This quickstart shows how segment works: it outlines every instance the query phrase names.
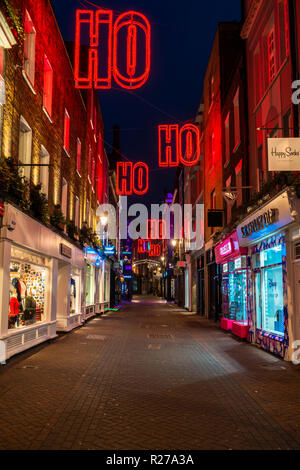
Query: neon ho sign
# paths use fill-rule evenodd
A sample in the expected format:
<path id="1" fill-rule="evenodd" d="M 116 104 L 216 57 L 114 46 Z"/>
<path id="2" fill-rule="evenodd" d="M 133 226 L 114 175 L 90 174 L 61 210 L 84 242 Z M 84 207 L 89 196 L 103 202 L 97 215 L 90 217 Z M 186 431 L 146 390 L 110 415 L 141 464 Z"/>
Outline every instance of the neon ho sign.
<path id="1" fill-rule="evenodd" d="M 149 169 L 148 165 L 143 162 L 139 162 L 134 164 L 131 162 L 117 162 L 117 180 L 116 191 L 118 195 L 126 196 L 134 194 L 139 195 L 144 195 L 148 191 L 149 185 Z"/>
<path id="2" fill-rule="evenodd" d="M 121 87 L 127 89 L 134 89 L 142 87 L 149 77 L 151 58 L 151 29 L 150 24 L 144 15 L 135 11 L 131 11 L 121 14 L 113 25 L 113 10 L 98 9 L 97 11 L 89 10 L 76 10 L 75 57 L 74 65 L 75 87 L 81 89 L 110 89 L 112 85 L 112 74 L 116 83 Z M 85 63 L 86 53 L 80 45 L 89 38 L 87 72 L 83 73 L 82 67 Z M 144 56 L 137 53 L 138 46 L 144 49 Z"/>
<path id="3" fill-rule="evenodd" d="M 161 246 L 160 244 L 156 244 L 146 240 L 138 239 L 138 253 L 140 254 L 144 254 L 148 253 L 150 257 L 157 257 L 161 255 Z"/>
<path id="4" fill-rule="evenodd" d="M 159 139 L 159 167 L 176 167 L 180 163 L 186 166 L 192 166 L 196 164 L 200 157 L 200 130 L 195 124 L 187 124 L 179 129 L 179 125 L 161 125 L 158 127 Z"/>

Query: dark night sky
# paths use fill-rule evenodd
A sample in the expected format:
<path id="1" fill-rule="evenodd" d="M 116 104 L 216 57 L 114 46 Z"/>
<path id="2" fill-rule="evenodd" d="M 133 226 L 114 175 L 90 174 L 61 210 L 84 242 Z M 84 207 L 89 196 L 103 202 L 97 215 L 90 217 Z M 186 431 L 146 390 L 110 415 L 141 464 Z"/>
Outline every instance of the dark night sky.
<path id="1" fill-rule="evenodd" d="M 112 9 L 116 15 L 132 9 L 145 14 L 151 24 L 152 34 L 151 72 L 147 83 L 141 88 L 129 93 L 119 88 L 99 92 L 100 100 L 105 128 L 105 137 L 107 151 L 112 150 L 108 144 L 112 143 L 112 125 L 119 124 L 121 128 L 121 141 L 122 153 L 131 161 L 145 161 L 150 167 L 150 182 L 147 196 L 139 198 L 138 202 L 159 202 L 162 197 L 163 188 L 172 190 L 174 170 L 158 169 L 157 134 L 157 125 L 162 124 L 182 123 L 195 117 L 202 93 L 202 83 L 218 22 L 225 21 L 240 20 L 240 0 L 190 0 L 186 1 L 172 0 L 92 0 L 90 1 L 106 9 Z M 65 40 L 74 40 L 75 22 L 75 10 L 82 7 L 93 8 L 86 0 L 51 0 L 60 27 Z"/>

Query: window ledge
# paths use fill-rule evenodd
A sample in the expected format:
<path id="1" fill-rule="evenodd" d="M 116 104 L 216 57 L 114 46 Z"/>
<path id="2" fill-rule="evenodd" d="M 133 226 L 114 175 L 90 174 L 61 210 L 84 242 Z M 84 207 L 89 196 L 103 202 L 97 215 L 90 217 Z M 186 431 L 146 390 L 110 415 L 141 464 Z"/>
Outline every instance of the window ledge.
<path id="1" fill-rule="evenodd" d="M 280 342 L 284 342 L 285 340 L 284 336 L 279 334 L 268 332 L 264 330 L 257 329 L 256 332 L 257 334 Z"/>
<path id="2" fill-rule="evenodd" d="M 225 170 L 228 166 L 229 166 L 230 162 L 230 159 L 226 161 L 224 165 Z"/>
<path id="3" fill-rule="evenodd" d="M 33 94 L 35 95 L 37 94 L 31 82 L 24 69 L 22 69 L 22 73 L 23 77 L 30 89 Z"/>
<path id="4" fill-rule="evenodd" d="M 81 179 L 82 176 L 78 170 L 76 168 L 76 172 L 77 174 Z"/>
<path id="5" fill-rule="evenodd" d="M 91 185 L 91 181 L 89 176 L 88 175 L 88 180 Z"/>
<path id="6" fill-rule="evenodd" d="M 68 151 L 65 147 L 64 145 L 63 148 L 68 158 L 72 158 L 71 157 Z"/>
<path id="7" fill-rule="evenodd" d="M 53 123 L 53 122 L 49 114 L 44 106 L 42 106 L 43 111 L 46 116 L 50 122 L 52 125 Z"/>

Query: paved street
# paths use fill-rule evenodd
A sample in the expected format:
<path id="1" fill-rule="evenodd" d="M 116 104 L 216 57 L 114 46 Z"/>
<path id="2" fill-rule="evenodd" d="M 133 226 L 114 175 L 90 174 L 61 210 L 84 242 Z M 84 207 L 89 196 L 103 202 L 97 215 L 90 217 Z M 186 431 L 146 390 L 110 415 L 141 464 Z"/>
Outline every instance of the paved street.
<path id="1" fill-rule="evenodd" d="M 211 323 L 176 307 L 153 298 L 136 297 L 131 305 L 127 304 L 120 310 L 92 320 L 83 327 L 46 344 L 10 360 L 8 364 L 0 369 L 0 449 L 248 449 L 300 449 L 300 370 L 248 344 L 234 339 Z"/>

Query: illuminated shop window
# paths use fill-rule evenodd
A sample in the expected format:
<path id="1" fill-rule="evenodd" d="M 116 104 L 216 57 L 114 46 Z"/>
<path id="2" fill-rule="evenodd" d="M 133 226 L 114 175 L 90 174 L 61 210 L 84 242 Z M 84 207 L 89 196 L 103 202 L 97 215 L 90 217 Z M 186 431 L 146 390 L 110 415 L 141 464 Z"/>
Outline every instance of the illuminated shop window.
<path id="1" fill-rule="evenodd" d="M 64 216 L 66 219 L 67 213 L 67 208 L 68 190 L 68 186 L 67 182 L 63 177 L 62 181 L 62 185 L 61 204 L 61 209 Z"/>
<path id="2" fill-rule="evenodd" d="M 78 197 L 76 195 L 75 202 L 75 225 L 78 229 L 80 225 L 80 201 Z"/>
<path id="3" fill-rule="evenodd" d="M 283 287 L 283 280 L 282 257 L 285 256 L 285 245 L 280 244 L 259 253 L 254 256 L 254 267 L 256 268 L 255 277 L 255 294 L 256 320 L 257 328 L 272 333 L 279 335 L 284 335 L 284 320 Z"/>
<path id="4" fill-rule="evenodd" d="M 25 13 L 24 42 L 24 70 L 32 85 L 34 85 L 35 79 L 35 60 L 36 32 L 32 21 L 27 10 Z"/>
<path id="5" fill-rule="evenodd" d="M 8 329 L 16 329 L 28 326 L 46 320 L 47 299 L 48 285 L 48 267 L 42 266 L 27 261 L 28 256 L 23 250 L 12 248 L 12 258 L 15 254 L 19 259 L 12 259 L 10 266 L 10 279 L 9 296 L 8 319 Z M 38 263 L 40 258 L 33 255 Z M 45 259 L 41 259 L 41 263 L 45 264 Z"/>

